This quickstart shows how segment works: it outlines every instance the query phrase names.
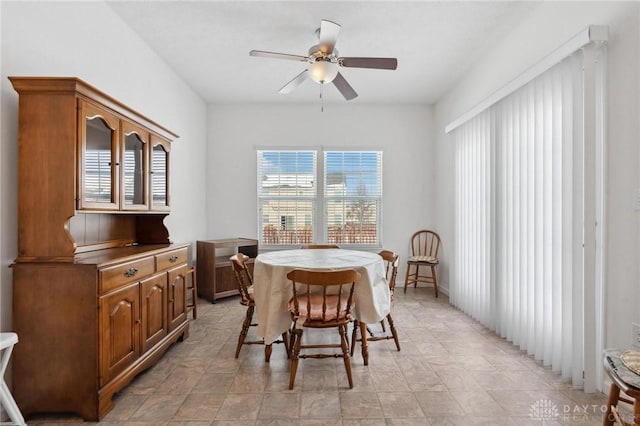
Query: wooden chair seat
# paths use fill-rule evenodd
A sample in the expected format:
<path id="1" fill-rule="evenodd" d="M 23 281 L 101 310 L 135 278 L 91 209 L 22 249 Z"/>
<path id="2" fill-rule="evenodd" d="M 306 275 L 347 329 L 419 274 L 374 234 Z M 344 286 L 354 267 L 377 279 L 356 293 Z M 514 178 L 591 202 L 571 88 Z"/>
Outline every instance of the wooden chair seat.
<path id="1" fill-rule="evenodd" d="M 409 263 L 420 263 L 437 264 L 439 263 L 438 259 L 432 256 L 411 256 L 408 260 Z"/>
<path id="2" fill-rule="evenodd" d="M 337 295 L 327 295 L 325 299 L 322 294 L 313 294 L 298 297 L 299 306 L 298 315 L 312 321 L 348 320 L 351 320 L 347 302 L 344 297 Z M 289 302 L 289 311 L 294 313 L 295 309 L 293 300 Z M 325 309 L 323 312 L 323 302 L 326 301 Z M 309 314 L 307 310 L 309 306 L 311 310 Z M 352 303 L 351 308 L 354 308 Z"/>

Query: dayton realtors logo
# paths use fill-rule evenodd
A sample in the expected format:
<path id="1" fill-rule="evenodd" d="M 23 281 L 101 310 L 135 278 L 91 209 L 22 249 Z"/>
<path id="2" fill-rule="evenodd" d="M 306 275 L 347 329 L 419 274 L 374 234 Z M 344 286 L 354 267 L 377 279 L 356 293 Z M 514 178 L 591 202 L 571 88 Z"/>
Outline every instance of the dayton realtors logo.
<path id="1" fill-rule="evenodd" d="M 560 415 L 556 405 L 550 400 L 539 400 L 532 404 L 529 410 L 529 415 L 533 420 L 537 420 L 542 421 L 543 426 L 546 421 L 556 420 Z"/>
<path id="2" fill-rule="evenodd" d="M 558 407 L 552 400 L 538 400 L 530 406 L 529 413 L 529 417 L 533 420 L 541 421 L 543 426 L 547 422 L 558 420 L 573 422 L 577 424 L 581 424 L 587 421 L 595 419 L 601 419 L 606 412 L 606 405 L 588 404 L 590 405 L 581 405 L 577 404 L 573 405 L 565 404 L 561 406 L 561 411 Z"/>

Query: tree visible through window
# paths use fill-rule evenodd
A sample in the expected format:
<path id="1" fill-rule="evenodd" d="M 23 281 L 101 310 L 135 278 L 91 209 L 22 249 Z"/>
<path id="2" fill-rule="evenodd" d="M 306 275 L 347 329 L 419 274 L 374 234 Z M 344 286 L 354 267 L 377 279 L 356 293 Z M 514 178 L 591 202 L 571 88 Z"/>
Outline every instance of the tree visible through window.
<path id="1" fill-rule="evenodd" d="M 262 245 L 287 246 L 318 242 L 335 243 L 341 245 L 380 246 L 382 191 L 382 151 L 325 151 L 319 156 L 316 151 L 275 151 L 259 150 L 258 155 L 258 209 L 260 241 Z"/>

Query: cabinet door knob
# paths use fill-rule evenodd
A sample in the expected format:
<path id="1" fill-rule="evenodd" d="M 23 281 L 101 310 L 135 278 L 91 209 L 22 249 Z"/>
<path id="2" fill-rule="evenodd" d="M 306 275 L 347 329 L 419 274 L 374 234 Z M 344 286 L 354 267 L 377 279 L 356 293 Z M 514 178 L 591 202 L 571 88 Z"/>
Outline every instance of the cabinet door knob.
<path id="1" fill-rule="evenodd" d="M 128 268 L 124 273 L 124 275 L 128 277 L 132 277 L 136 275 L 138 271 L 138 269 L 136 268 Z"/>
<path id="2" fill-rule="evenodd" d="M 178 256 L 174 256 L 176 255 L 172 256 L 169 259 L 170 262 L 173 263 L 177 262 L 178 258 Z"/>

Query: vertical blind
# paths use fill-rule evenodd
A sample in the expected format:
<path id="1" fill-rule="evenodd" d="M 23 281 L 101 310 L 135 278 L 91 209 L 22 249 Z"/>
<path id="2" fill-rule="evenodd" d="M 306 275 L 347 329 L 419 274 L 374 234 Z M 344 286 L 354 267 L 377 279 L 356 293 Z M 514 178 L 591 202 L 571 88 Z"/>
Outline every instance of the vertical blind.
<path id="1" fill-rule="evenodd" d="M 582 127 L 582 52 L 578 51 L 459 127 L 455 131 L 455 264 L 450 297 L 453 304 L 568 379 L 575 385 L 582 385 L 583 347 L 576 335 L 582 336 L 583 322 L 580 310 L 573 308 L 582 304 L 582 284 L 574 271 L 581 270 L 582 224 L 574 224 L 582 218 L 582 159 L 581 138 L 573 132 Z"/>

